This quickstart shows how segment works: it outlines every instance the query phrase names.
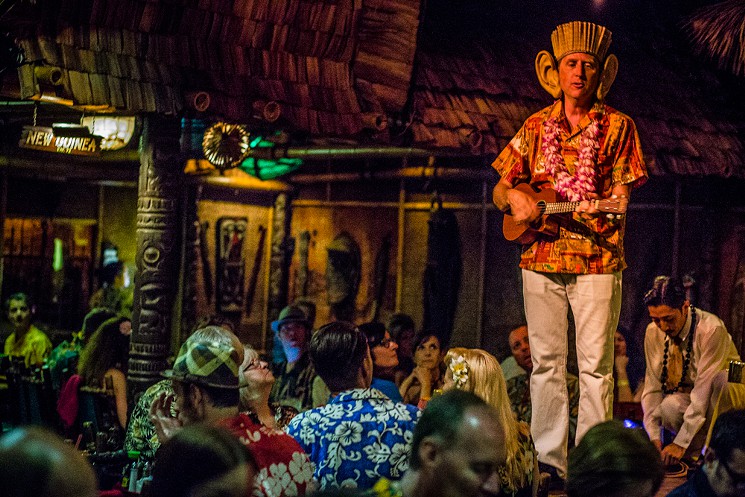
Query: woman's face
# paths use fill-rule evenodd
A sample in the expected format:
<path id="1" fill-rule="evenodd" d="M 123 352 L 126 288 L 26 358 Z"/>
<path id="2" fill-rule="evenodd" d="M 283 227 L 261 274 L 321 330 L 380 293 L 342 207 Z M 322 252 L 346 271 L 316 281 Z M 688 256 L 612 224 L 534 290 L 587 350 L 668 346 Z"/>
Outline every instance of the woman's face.
<path id="1" fill-rule="evenodd" d="M 395 341 L 392 341 L 389 333 L 386 329 L 384 337 L 380 344 L 377 345 L 371 349 L 372 357 L 375 366 L 379 368 L 393 368 L 399 365 L 399 361 L 397 352 L 398 346 Z"/>
<path id="2" fill-rule="evenodd" d="M 256 389 L 263 386 L 271 385 L 276 381 L 266 361 L 261 360 L 258 353 L 254 350 L 246 351 L 244 362 L 243 376 L 250 389 Z"/>
<path id="3" fill-rule="evenodd" d="M 414 352 L 414 361 L 415 365 L 431 369 L 437 368 L 441 357 L 441 351 L 439 339 L 434 336 L 430 336 L 417 346 Z"/>
<path id="4" fill-rule="evenodd" d="M 620 332 L 616 331 L 614 341 L 614 352 L 615 356 L 627 356 L 626 343 L 625 339 Z"/>

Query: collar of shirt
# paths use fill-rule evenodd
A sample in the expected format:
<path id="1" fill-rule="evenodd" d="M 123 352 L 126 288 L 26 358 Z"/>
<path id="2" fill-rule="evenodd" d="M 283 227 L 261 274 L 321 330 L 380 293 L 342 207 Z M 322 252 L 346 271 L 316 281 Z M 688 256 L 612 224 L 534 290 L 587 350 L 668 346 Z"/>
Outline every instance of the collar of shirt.
<path id="1" fill-rule="evenodd" d="M 549 118 L 554 118 L 557 122 L 562 132 L 569 138 L 571 138 L 579 134 L 590 124 L 591 120 L 601 121 L 605 112 L 605 106 L 600 102 L 595 102 L 590 110 L 580 121 L 576 129 L 572 132 L 564 110 L 563 100 L 558 99 L 550 109 L 549 114 Z"/>
<path id="2" fill-rule="evenodd" d="M 388 398 L 381 392 L 375 389 L 369 388 L 358 388 L 356 389 L 348 390 L 341 393 L 335 397 L 330 401 L 331 404 L 344 402 L 364 400 L 388 400 Z"/>
<path id="3" fill-rule="evenodd" d="M 685 323 L 682 330 L 677 337 L 672 340 L 678 345 L 684 343 L 690 334 L 692 319 L 693 310 L 693 306 L 689 306 Z"/>

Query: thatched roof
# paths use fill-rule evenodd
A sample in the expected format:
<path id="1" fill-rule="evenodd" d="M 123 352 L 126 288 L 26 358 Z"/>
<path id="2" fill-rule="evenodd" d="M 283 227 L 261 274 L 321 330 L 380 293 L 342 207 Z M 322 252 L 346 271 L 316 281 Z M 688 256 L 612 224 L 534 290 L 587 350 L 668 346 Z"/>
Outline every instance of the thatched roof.
<path id="1" fill-rule="evenodd" d="M 666 21 L 662 12 L 673 7 L 665 2 L 632 2 L 626 8 L 603 12 L 564 2 L 540 1 L 501 2 L 499 7 L 476 1 L 459 10 L 441 1 L 432 2 L 427 12 L 418 49 L 413 84 L 413 116 L 412 129 L 414 145 L 440 147 L 471 153 L 497 154 L 528 116 L 550 102 L 550 97 L 540 87 L 536 79 L 533 62 L 538 51 L 550 48 L 550 31 L 559 23 L 577 19 L 595 20 L 611 28 L 614 34 L 611 49 L 620 59 L 619 75 L 607 99 L 608 104 L 632 116 L 638 126 L 646 158 L 655 174 L 711 175 L 745 177 L 745 107 L 735 100 L 736 92 L 710 69 L 695 60 L 675 18 Z"/>
<path id="2" fill-rule="evenodd" d="M 78 106 L 107 106 L 131 113 L 152 112 L 175 115 L 190 111 L 199 92 L 207 92 L 211 105 L 200 115 L 244 122 L 262 112 L 265 101 L 279 102 L 282 120 L 290 126 L 313 135 L 352 137 L 367 127 L 382 126 L 375 118 L 385 111 L 401 111 L 409 87 L 419 15 L 419 0 L 238 0 L 192 1 L 92 0 L 85 2 L 41 0 L 20 3 L 1 22 L 19 41 L 29 61 L 43 62 L 43 66 L 63 69 L 62 85 L 54 92 Z M 5 96 L 19 96 L 19 82 L 8 82 L 7 73 L 2 85 Z M 31 72 L 21 71 L 20 88 L 34 87 Z"/>
<path id="3" fill-rule="evenodd" d="M 741 0 L 728 0 L 702 8 L 694 13 L 686 22 L 685 28 L 689 33 L 696 47 L 697 51 L 717 61 L 720 67 L 741 76 L 745 76 L 745 3 Z"/>
<path id="4" fill-rule="evenodd" d="M 680 25 L 685 16 L 674 0 L 616 2 L 541 0 L 427 0 L 424 25 L 420 26 L 420 0 L 87 0 L 20 0 L 9 14 L 0 15 L 0 27 L 16 36 L 30 61 L 42 66 L 62 68 L 61 87 L 41 88 L 79 105 L 99 105 L 133 113 L 151 112 L 249 123 L 256 118 L 268 120 L 265 102 L 279 103 L 281 126 L 315 137 L 332 137 L 429 148 L 436 154 L 452 153 L 487 157 L 499 152 L 527 116 L 551 101 L 536 81 L 532 61 L 539 50 L 550 48 L 549 35 L 555 24 L 576 19 L 593 20 L 607 25 L 614 33 L 611 50 L 620 57 L 620 73 L 607 102 L 636 119 L 645 154 L 655 174 L 711 175 L 745 177 L 745 80 L 728 80 L 696 58 Z M 0 74 L 0 96 L 28 98 L 36 92 L 32 67 L 26 64 L 16 76 L 11 70 Z M 210 106 L 203 112 L 195 111 L 201 93 L 210 97 Z M 387 116 L 401 117 L 401 127 L 385 130 Z"/>

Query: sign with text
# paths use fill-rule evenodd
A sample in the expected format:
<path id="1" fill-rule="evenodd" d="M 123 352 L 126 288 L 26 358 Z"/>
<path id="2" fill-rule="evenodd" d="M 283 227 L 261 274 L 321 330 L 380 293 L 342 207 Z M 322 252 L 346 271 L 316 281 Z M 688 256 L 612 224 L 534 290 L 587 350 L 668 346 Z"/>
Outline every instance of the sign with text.
<path id="1" fill-rule="evenodd" d="M 19 145 L 22 148 L 72 155 L 95 156 L 99 156 L 101 151 L 100 145 L 101 137 L 93 135 L 77 136 L 63 136 L 55 135 L 53 128 L 48 127 L 30 126 L 24 126 Z"/>

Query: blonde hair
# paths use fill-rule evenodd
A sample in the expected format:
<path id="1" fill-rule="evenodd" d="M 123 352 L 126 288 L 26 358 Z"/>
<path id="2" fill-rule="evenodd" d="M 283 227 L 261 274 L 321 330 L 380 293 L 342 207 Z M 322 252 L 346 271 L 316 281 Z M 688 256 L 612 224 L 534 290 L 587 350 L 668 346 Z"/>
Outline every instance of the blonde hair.
<path id="1" fill-rule="evenodd" d="M 524 469 L 526 461 L 518 461 L 519 451 L 518 434 L 528 432 L 522 429 L 511 409 L 504 376 L 498 361 L 494 356 L 481 349 L 472 349 L 457 347 L 449 350 L 446 355 L 444 362 L 449 369 L 462 358 L 467 366 L 465 372 L 461 370 L 459 374 L 461 378 L 465 375 L 465 382 L 461 381 L 462 385 L 457 385 L 456 388 L 473 393 L 480 397 L 497 411 L 499 421 L 505 432 L 505 445 L 507 456 L 505 467 L 505 474 L 508 485 L 512 489 L 523 487 L 527 484 L 527 477 Z"/>

